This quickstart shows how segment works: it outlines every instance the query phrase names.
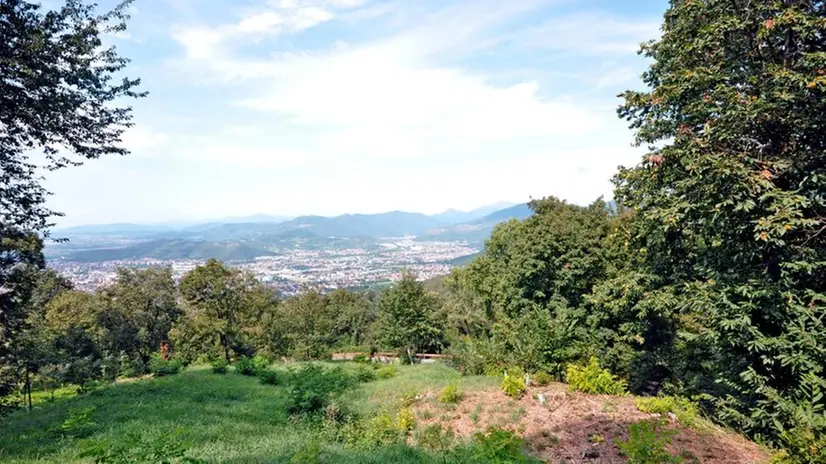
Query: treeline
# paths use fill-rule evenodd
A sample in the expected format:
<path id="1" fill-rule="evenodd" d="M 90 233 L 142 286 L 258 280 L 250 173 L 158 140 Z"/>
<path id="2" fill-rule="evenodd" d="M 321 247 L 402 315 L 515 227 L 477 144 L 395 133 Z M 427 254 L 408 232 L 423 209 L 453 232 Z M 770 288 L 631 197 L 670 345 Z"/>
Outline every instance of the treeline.
<path id="1" fill-rule="evenodd" d="M 381 293 L 338 290 L 325 294 L 312 291 L 281 300 L 276 297 L 276 293 L 249 274 L 211 260 L 185 274 L 177 285 L 170 268 L 119 269 L 114 282 L 93 292 L 75 290 L 69 281 L 50 269 L 39 273 L 15 347 L 13 369 L 7 369 L 6 384 L 22 383 L 25 391 L 31 387 L 48 389 L 66 383 L 83 386 L 95 381 L 112 380 L 119 376 L 136 376 L 151 372 L 154 361 L 174 359 L 183 363 L 206 362 L 222 358 L 230 362 L 242 357 L 263 356 L 273 360 L 284 358 L 296 360 L 327 359 L 336 350 L 359 350 L 366 353 L 380 349 L 395 350 L 412 360 L 412 354 L 422 351 L 439 351 L 448 344 L 438 298 L 407 272 L 396 285 Z"/>

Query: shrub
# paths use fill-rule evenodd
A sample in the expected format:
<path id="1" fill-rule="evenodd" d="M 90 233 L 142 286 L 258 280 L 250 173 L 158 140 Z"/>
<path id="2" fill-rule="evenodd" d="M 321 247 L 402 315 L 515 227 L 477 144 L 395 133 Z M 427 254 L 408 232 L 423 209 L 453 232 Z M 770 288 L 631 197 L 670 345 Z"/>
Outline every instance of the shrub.
<path id="1" fill-rule="evenodd" d="M 340 368 L 327 370 L 316 364 L 307 364 L 298 369 L 291 372 L 287 380 L 287 411 L 291 414 L 299 414 L 306 415 L 319 413 L 324 410 L 334 396 L 339 394 L 352 386 L 354 380 Z"/>
<path id="2" fill-rule="evenodd" d="M 251 359 L 251 363 L 253 368 L 256 372 L 267 369 L 271 363 L 267 357 L 260 355 L 256 355 Z"/>
<path id="3" fill-rule="evenodd" d="M 321 444 L 317 441 L 314 440 L 305 445 L 290 459 L 289 464 L 315 464 L 320 462 L 321 450 Z"/>
<path id="4" fill-rule="evenodd" d="M 681 458 L 669 454 L 666 450 L 676 432 L 661 429 L 661 422 L 651 420 L 629 425 L 629 436 L 627 440 L 618 440 L 617 443 L 622 454 L 629 459 L 629 464 L 656 464 L 677 463 L 681 462 Z"/>
<path id="5" fill-rule="evenodd" d="M 251 359 L 245 356 L 242 356 L 236 361 L 235 366 L 235 371 L 240 374 L 247 376 L 252 376 L 256 374 L 256 370 Z"/>
<path id="6" fill-rule="evenodd" d="M 261 383 L 267 385 L 278 385 L 279 381 L 279 376 L 277 372 L 273 370 L 266 369 L 258 370 L 258 377 Z"/>
<path id="7" fill-rule="evenodd" d="M 408 435 L 416 426 L 415 418 L 412 412 L 409 408 L 401 408 L 394 415 L 386 411 L 370 419 L 365 434 L 365 441 L 370 445 L 388 445 L 405 440 Z"/>
<path id="8" fill-rule="evenodd" d="M 368 363 L 372 362 L 368 355 L 361 353 L 362 354 L 358 354 L 353 357 L 353 361 L 357 363 Z"/>
<path id="9" fill-rule="evenodd" d="M 545 371 L 539 371 L 531 376 L 531 382 L 537 385 L 542 386 L 548 385 L 549 383 L 553 381 L 553 377 Z"/>
<path id="10" fill-rule="evenodd" d="M 520 437 L 510 430 L 498 428 L 490 428 L 484 433 L 478 433 L 474 434 L 470 450 L 471 455 L 480 462 L 499 464 L 524 463 L 530 463 L 539 462 L 526 455 L 524 451 L 525 445 L 525 441 Z"/>
<path id="11" fill-rule="evenodd" d="M 442 389 L 438 400 L 442 403 L 449 403 L 454 404 L 460 402 L 463 396 L 463 394 L 459 391 L 457 383 L 451 383 Z"/>
<path id="12" fill-rule="evenodd" d="M 455 434 L 453 428 L 445 428 L 440 424 L 438 423 L 427 426 L 417 434 L 417 442 L 419 446 L 432 451 L 439 451 L 444 452 L 451 447 L 455 439 Z"/>
<path id="13" fill-rule="evenodd" d="M 680 423 L 686 426 L 691 427 L 696 424 L 699 414 L 698 406 L 689 399 L 669 396 L 651 397 L 646 398 L 640 397 L 636 398 L 636 405 L 639 410 L 646 413 L 661 414 L 666 414 L 671 413 L 675 415 Z"/>
<path id="14" fill-rule="evenodd" d="M 154 376 L 159 377 L 177 374 L 181 369 L 183 365 L 181 361 L 175 359 L 171 360 L 166 360 L 162 358 L 160 354 L 153 354 L 149 364 L 149 370 Z"/>
<path id="15" fill-rule="evenodd" d="M 626 393 L 626 382 L 617 378 L 607 370 L 602 368 L 596 358 L 593 356 L 585 366 L 569 365 L 566 371 L 566 379 L 569 385 L 572 390 L 592 394 L 600 394 L 621 395 Z"/>
<path id="16" fill-rule="evenodd" d="M 385 366 L 378 369 L 375 376 L 379 379 L 388 379 L 394 377 L 398 374 L 398 367 L 391 365 Z"/>
<path id="17" fill-rule="evenodd" d="M 211 363 L 213 373 L 218 374 L 226 374 L 229 365 L 227 361 L 223 358 L 218 358 Z"/>
<path id="18" fill-rule="evenodd" d="M 368 366 L 360 365 L 354 370 L 353 375 L 356 381 L 361 383 L 365 383 L 370 382 L 376 379 L 376 371 L 372 368 Z"/>
<path id="19" fill-rule="evenodd" d="M 521 375 L 505 374 L 503 378 L 502 388 L 505 394 L 513 398 L 520 398 L 525 392 L 526 388 L 524 380 Z"/>

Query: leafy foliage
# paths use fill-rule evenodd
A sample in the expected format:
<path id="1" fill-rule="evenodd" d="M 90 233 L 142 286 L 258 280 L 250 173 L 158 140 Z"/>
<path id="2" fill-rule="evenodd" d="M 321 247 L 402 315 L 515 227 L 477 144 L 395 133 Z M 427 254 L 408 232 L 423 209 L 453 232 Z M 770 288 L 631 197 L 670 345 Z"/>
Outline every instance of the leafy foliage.
<path id="1" fill-rule="evenodd" d="M 389 379 L 396 376 L 398 373 L 398 368 L 392 365 L 388 365 L 390 366 L 386 366 L 379 368 L 376 372 L 376 377 L 379 379 Z"/>
<path id="2" fill-rule="evenodd" d="M 226 374 L 228 370 L 229 364 L 226 359 L 222 358 L 217 358 L 211 362 L 212 372 L 216 374 Z"/>
<path id="3" fill-rule="evenodd" d="M 121 136 L 131 124 L 131 106 L 124 105 L 125 99 L 145 96 L 137 91 L 140 79 L 118 78 L 130 60 L 118 55 L 114 47 L 104 47 L 102 37 L 107 34 L 125 30 L 128 2 L 122 3 L 113 10 L 100 14 L 95 11 L 97 5 L 86 5 L 76 0 L 68 0 L 61 8 L 46 12 L 41 4 L 20 0 L 9 0 L 0 4 L 0 62 L 4 63 L 0 87 L 3 103 L 0 107 L 0 127 L 4 128 L 4 135 L 0 140 L 0 225 L 27 231 L 44 231 L 50 226 L 49 219 L 56 214 L 45 207 L 47 193 L 40 183 L 39 167 L 54 170 L 106 155 L 123 155 L 129 152 L 120 146 Z M 38 166 L 30 160 L 31 150 L 41 150 L 45 158 L 44 166 Z"/>
<path id="4" fill-rule="evenodd" d="M 278 385 L 280 382 L 280 377 L 279 373 L 273 370 L 266 369 L 258 370 L 258 377 L 262 384 L 269 385 Z"/>
<path id="5" fill-rule="evenodd" d="M 505 394 L 513 398 L 520 398 L 525 393 L 526 389 L 524 378 L 517 371 L 512 373 L 505 373 L 502 382 L 502 389 Z"/>
<path id="6" fill-rule="evenodd" d="M 149 368 L 150 372 L 157 377 L 172 375 L 176 374 L 183 368 L 183 364 L 180 360 L 174 359 L 169 360 L 165 359 L 159 354 L 153 354 L 150 361 Z"/>
<path id="7" fill-rule="evenodd" d="M 438 302 L 411 273 L 405 273 L 397 284 L 383 293 L 379 303 L 379 317 L 376 330 L 379 341 L 389 348 L 401 350 L 411 363 L 413 354 L 425 351 L 430 352 L 439 351 L 443 345 L 443 331 L 438 319 Z"/>
<path id="8" fill-rule="evenodd" d="M 641 411 L 646 413 L 663 414 L 671 413 L 675 415 L 680 423 L 690 427 L 695 425 L 699 417 L 699 408 L 697 404 L 686 398 L 666 396 L 660 397 L 639 397 L 635 399 L 637 408 Z"/>
<path id="9" fill-rule="evenodd" d="M 295 370 L 291 371 L 286 381 L 287 410 L 290 414 L 309 415 L 321 413 L 327 406 L 333 397 L 345 391 L 354 384 L 353 380 L 341 367 L 327 370 L 318 364 L 307 364 Z"/>
<path id="10" fill-rule="evenodd" d="M 530 378 L 531 382 L 539 386 L 543 386 L 547 385 L 553 381 L 553 377 L 545 371 L 540 371 L 531 375 Z"/>
<path id="11" fill-rule="evenodd" d="M 629 464 L 657 464 L 678 463 L 683 462 L 680 458 L 669 454 L 666 450 L 666 446 L 671 442 L 674 432 L 663 429 L 660 422 L 652 420 L 630 424 L 629 429 L 629 436 L 627 440 L 619 440 L 617 443 L 622 454 L 629 458 Z"/>
<path id="12" fill-rule="evenodd" d="M 447 404 L 454 404 L 458 403 L 462 400 L 463 396 L 458 387 L 458 384 L 452 383 L 442 389 L 439 395 L 439 402 Z"/>
<path id="13" fill-rule="evenodd" d="M 527 456 L 524 451 L 525 443 L 523 439 L 510 430 L 498 428 L 490 428 L 485 433 L 479 432 L 474 435 L 470 451 L 473 457 L 481 462 L 500 464 L 533 463 L 537 461 Z"/>
<path id="14" fill-rule="evenodd" d="M 665 16 L 662 39 L 643 46 L 642 53 L 654 61 L 644 78 L 651 90 L 624 93 L 625 103 L 618 111 L 636 131 L 637 142 L 651 146 L 650 153 L 635 167 L 622 169 L 616 177 L 617 201 L 635 209 L 635 234 L 628 240 L 630 249 L 645 250 L 638 271 L 657 276 L 644 291 L 651 297 L 668 298 L 674 311 L 670 317 L 680 337 L 661 346 L 673 362 L 663 365 L 667 375 L 681 384 L 688 394 L 706 393 L 719 419 L 767 442 L 782 444 L 781 434 L 799 425 L 798 406 L 813 404 L 821 409 L 806 419 L 813 441 L 824 434 L 819 417 L 826 400 L 810 394 L 823 388 L 825 362 L 821 345 L 812 341 L 826 337 L 822 316 L 826 302 L 826 281 L 820 278 L 826 265 L 826 178 L 821 169 L 826 161 L 824 122 L 826 82 L 822 74 L 826 64 L 823 37 L 825 11 L 822 2 L 744 2 L 728 0 L 711 2 L 672 2 Z"/>
<path id="15" fill-rule="evenodd" d="M 598 360 L 593 356 L 586 365 L 579 366 L 573 364 L 569 366 L 566 372 L 566 379 L 569 385 L 572 390 L 592 394 L 598 394 L 621 395 L 626 393 L 626 383 L 612 375 L 610 372 L 600 366 Z"/>

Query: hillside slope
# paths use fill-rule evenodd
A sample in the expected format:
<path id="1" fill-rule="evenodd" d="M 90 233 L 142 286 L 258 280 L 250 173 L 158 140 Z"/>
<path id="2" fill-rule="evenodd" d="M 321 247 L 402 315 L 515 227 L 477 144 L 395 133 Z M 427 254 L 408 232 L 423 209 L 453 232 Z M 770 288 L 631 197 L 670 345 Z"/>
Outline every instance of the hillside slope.
<path id="1" fill-rule="evenodd" d="M 336 404 L 372 424 L 383 424 L 372 419 L 410 404 L 412 427 L 405 442 L 386 443 L 366 448 L 349 444 L 345 440 L 370 431 L 346 427 L 333 434 L 320 422 L 291 418 L 285 409 L 289 386 L 262 385 L 257 379 L 236 374 L 217 375 L 205 368 L 190 368 L 176 376 L 113 385 L 83 396 L 37 406 L 33 412 L 17 411 L 0 424 L 0 461 L 7 463 L 82 463 L 84 453 L 110 453 L 114 462 L 123 462 L 147 452 L 169 453 L 173 451 L 211 463 L 295 462 L 296 455 L 313 458 L 296 462 L 347 463 L 485 463 L 485 459 L 474 459 L 474 450 L 462 447 L 474 432 L 484 432 L 489 425 L 514 430 L 525 437 L 525 453 L 551 462 L 622 463 L 615 440 L 627 438 L 627 425 L 651 417 L 635 409 L 633 397 L 592 396 L 570 392 L 564 384 L 533 388 L 519 400 L 510 399 L 499 390 L 499 380 L 488 377 L 461 377 L 456 371 L 440 364 L 398 367 L 398 376 L 365 383 L 345 393 Z M 714 427 L 692 429 L 672 422 L 666 427 L 676 433 L 669 451 L 696 458 L 693 462 L 739 464 L 767 462 L 763 449 L 734 434 Z M 436 430 L 453 430 L 453 437 L 439 449 L 424 437 Z M 457 385 L 460 396 L 456 404 L 440 402 L 440 392 L 449 384 Z M 365 367 L 347 363 L 341 365 L 354 371 Z M 284 366 L 278 368 L 282 379 L 289 374 Z M 539 393 L 546 399 L 545 405 L 537 400 Z M 444 449 L 464 450 L 445 454 Z"/>

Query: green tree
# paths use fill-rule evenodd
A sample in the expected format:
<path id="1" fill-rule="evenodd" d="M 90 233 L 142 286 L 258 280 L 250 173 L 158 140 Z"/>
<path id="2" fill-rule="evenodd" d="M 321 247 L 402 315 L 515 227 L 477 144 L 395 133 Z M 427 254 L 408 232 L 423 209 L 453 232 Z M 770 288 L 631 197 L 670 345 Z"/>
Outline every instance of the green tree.
<path id="1" fill-rule="evenodd" d="M 375 330 L 378 341 L 389 348 L 399 350 L 407 355 L 410 362 L 414 360 L 413 356 L 422 351 L 440 351 L 444 344 L 443 324 L 439 313 L 440 309 L 436 298 L 424 288 L 423 284 L 411 272 L 404 272 L 400 280 L 382 293 L 379 303 L 379 316 Z"/>
<path id="2" fill-rule="evenodd" d="M 586 296 L 606 275 L 605 239 L 610 231 L 612 219 L 606 204 L 600 200 L 587 207 L 575 206 L 553 197 L 530 202 L 534 215 L 522 221 L 514 220 L 498 225 L 485 246 L 485 253 L 451 278 L 451 299 L 447 307 L 450 320 L 457 322 L 460 337 L 464 332 L 477 340 L 468 343 L 461 337 L 455 351 L 465 360 L 480 359 L 488 366 L 463 366 L 468 371 L 477 372 L 497 364 L 517 364 L 528 369 L 548 369 L 561 375 L 567 363 L 585 355 L 585 315 L 582 308 Z"/>
<path id="3" fill-rule="evenodd" d="M 42 253 L 42 241 L 36 234 L 23 232 L 19 229 L 0 223 L 0 397 L 5 396 L 16 383 L 26 349 L 22 335 L 26 332 L 30 297 L 36 286 L 39 270 L 45 265 Z"/>
<path id="4" fill-rule="evenodd" d="M 15 357 L 23 366 L 24 389 L 27 394 L 28 408 L 32 407 L 31 400 L 32 375 L 40 372 L 42 368 L 50 366 L 54 367 L 54 347 L 47 327 L 46 314 L 50 304 L 55 298 L 63 293 L 73 289 L 73 283 L 52 269 L 48 268 L 39 273 L 28 306 L 24 331 L 19 337 L 20 342 L 15 346 L 18 351 Z M 41 378 L 46 376 L 41 374 Z"/>
<path id="5" fill-rule="evenodd" d="M 327 357 L 335 341 L 336 315 L 330 305 L 327 297 L 315 291 L 308 291 L 296 296 L 290 297 L 280 305 L 279 312 L 292 355 L 297 359 L 318 359 Z"/>
<path id="6" fill-rule="evenodd" d="M 105 334 L 100 325 L 101 307 L 96 300 L 94 295 L 87 292 L 72 290 L 61 293 L 49 302 L 45 316 L 47 335 L 50 345 L 50 364 L 60 366 L 60 376 L 63 381 L 83 386 L 87 381 L 101 378 L 104 373 L 102 369 L 103 354 L 101 341 Z"/>
<path id="7" fill-rule="evenodd" d="M 218 347 L 226 360 L 230 361 L 230 353 L 248 354 L 249 341 L 244 338 L 245 329 L 256 316 L 255 311 L 261 307 L 250 303 L 250 294 L 259 284 L 252 276 L 237 269 L 227 267 L 216 260 L 212 259 L 205 264 L 198 266 L 186 274 L 180 281 L 179 290 L 183 300 L 185 316 L 176 328 L 176 348 L 184 348 L 193 353 L 202 354 L 212 353 L 214 347 Z"/>
<path id="8" fill-rule="evenodd" d="M 335 345 L 342 347 L 352 347 L 359 346 L 367 340 L 370 328 L 378 315 L 375 306 L 371 304 L 363 294 L 349 291 L 344 289 L 338 289 L 329 294 L 327 298 L 331 313 L 335 318 Z"/>
<path id="9" fill-rule="evenodd" d="M 172 325 L 182 313 L 177 303 L 177 290 L 170 267 L 164 268 L 150 268 L 142 270 L 121 268 L 117 270 L 116 282 L 98 291 L 98 295 L 104 308 L 101 318 L 101 325 L 107 329 L 109 348 L 113 353 L 123 352 L 145 369 L 148 364 L 152 353 L 157 352 L 162 342 L 167 341 Z"/>
<path id="10" fill-rule="evenodd" d="M 5 0 L 0 5 L 0 123 L 3 129 L 0 138 L 0 223 L 26 230 L 45 230 L 53 213 L 45 207 L 46 192 L 36 171 L 38 166 L 29 158 L 33 150 L 43 150 L 46 169 L 56 169 L 78 164 L 83 160 L 113 154 L 123 155 L 128 151 L 119 145 L 123 131 L 131 125 L 131 107 L 122 105 L 125 97 L 140 97 L 146 94 L 135 92 L 140 80 L 118 77 L 129 61 L 118 55 L 114 47 L 103 47 L 101 38 L 103 34 L 125 30 L 127 1 L 106 14 L 96 14 L 94 5 L 84 5 L 80 0 L 68 0 L 58 10 L 46 11 L 40 4 L 21 0 Z"/>
<path id="11" fill-rule="evenodd" d="M 826 455 L 825 379 L 826 299 L 826 117 L 826 6 L 822 1 L 788 0 L 750 2 L 735 0 L 696 1 L 672 0 L 664 21 L 662 39 L 644 45 L 642 52 L 654 62 L 644 76 L 649 91 L 627 92 L 619 114 L 630 121 L 639 144 L 650 145 L 650 152 L 638 166 L 621 170 L 616 179 L 618 200 L 636 210 L 640 227 L 634 247 L 645 250 L 644 273 L 660 277 L 652 288 L 669 294 L 680 313 L 682 337 L 674 343 L 698 360 L 685 362 L 686 371 L 673 374 L 683 379 L 714 379 L 696 386 L 700 392 L 708 393 L 716 408 L 716 417 L 755 436 L 790 443 L 789 436 L 812 436 L 812 448 Z"/>

